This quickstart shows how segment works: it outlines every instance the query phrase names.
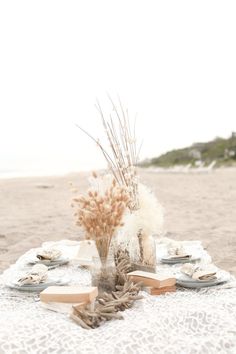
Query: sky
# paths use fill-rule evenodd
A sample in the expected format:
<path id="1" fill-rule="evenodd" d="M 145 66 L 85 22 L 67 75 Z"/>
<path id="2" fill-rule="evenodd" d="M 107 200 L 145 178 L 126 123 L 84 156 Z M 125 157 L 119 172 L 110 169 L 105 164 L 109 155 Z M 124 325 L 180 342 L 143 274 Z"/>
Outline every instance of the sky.
<path id="1" fill-rule="evenodd" d="M 109 115 L 111 107 L 107 98 L 107 92 L 116 100 L 118 96 L 134 118 L 137 113 L 137 139 L 143 143 L 140 159 L 157 156 L 171 149 L 187 146 L 195 142 L 210 140 L 217 136 L 228 137 L 232 131 L 236 131 L 236 1 L 203 0 L 193 1 L 124 0 L 75 1 L 45 0 L 0 1 L 0 173 L 39 174 L 54 174 L 105 167 L 105 162 L 97 148 L 74 124 L 79 124 L 97 138 L 103 137 L 102 125 L 94 105 L 98 98 L 105 113 Z"/>

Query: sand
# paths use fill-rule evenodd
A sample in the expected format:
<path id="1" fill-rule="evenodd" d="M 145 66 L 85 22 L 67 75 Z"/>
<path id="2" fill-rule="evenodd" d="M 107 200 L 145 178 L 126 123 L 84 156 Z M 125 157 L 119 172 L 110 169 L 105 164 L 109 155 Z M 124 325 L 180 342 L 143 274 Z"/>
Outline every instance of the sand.
<path id="1" fill-rule="evenodd" d="M 148 171 L 141 171 L 141 180 L 152 188 L 165 209 L 165 230 L 167 236 L 180 240 L 201 240 L 204 246 L 212 256 L 214 262 L 224 269 L 230 271 L 236 275 L 236 169 L 221 169 L 208 173 L 163 173 L 159 174 Z M 73 210 L 70 205 L 73 195 L 69 184 L 70 180 L 83 193 L 87 186 L 87 173 L 82 173 L 60 177 L 44 177 L 5 179 L 0 179 L 0 272 L 16 261 L 18 257 L 31 248 L 40 246 L 45 241 L 69 238 L 74 240 L 81 238 L 81 233 L 75 225 Z"/>

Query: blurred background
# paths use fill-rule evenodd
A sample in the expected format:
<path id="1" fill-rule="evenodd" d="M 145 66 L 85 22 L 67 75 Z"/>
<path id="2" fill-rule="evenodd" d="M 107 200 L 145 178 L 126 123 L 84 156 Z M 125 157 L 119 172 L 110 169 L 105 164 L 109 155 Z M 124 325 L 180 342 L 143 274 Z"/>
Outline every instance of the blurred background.
<path id="1" fill-rule="evenodd" d="M 45 241 L 65 239 L 79 239 L 81 233 L 75 223 L 74 212 L 71 207 L 71 181 L 80 193 L 85 193 L 88 186 L 88 170 L 106 167 L 104 159 L 96 144 L 77 128 L 76 123 L 104 143 L 104 133 L 100 117 L 94 105 L 98 99 L 106 116 L 112 109 L 107 92 L 118 105 L 118 95 L 133 121 L 136 115 L 136 134 L 139 143 L 143 142 L 140 159 L 148 169 L 139 169 L 140 180 L 152 189 L 165 211 L 164 235 L 179 240 L 201 240 L 217 265 L 236 274 L 235 254 L 236 250 L 236 167 L 236 141 L 236 20 L 236 1 L 200 0 L 196 1 L 108 0 L 91 1 L 29 0 L 9 0 L 0 2 L 0 271 L 16 261 L 19 256 L 33 247 L 38 247 Z"/>
<path id="2" fill-rule="evenodd" d="M 0 177 L 15 176 L 54 175 L 105 167 L 103 156 L 98 154 L 96 146 L 74 125 L 79 124 L 97 138 L 102 136 L 102 126 L 94 104 L 98 98 L 107 115 L 112 110 L 107 97 L 107 92 L 116 100 L 118 94 L 133 118 L 137 113 L 137 136 L 143 143 L 140 159 L 155 157 L 170 150 L 185 147 L 197 142 L 213 140 L 217 136 L 228 138 L 236 128 L 236 48 L 235 44 L 236 28 L 236 3 L 232 1 L 131 1 L 57 1 L 1 1 L 0 6 L 0 171 Z"/>

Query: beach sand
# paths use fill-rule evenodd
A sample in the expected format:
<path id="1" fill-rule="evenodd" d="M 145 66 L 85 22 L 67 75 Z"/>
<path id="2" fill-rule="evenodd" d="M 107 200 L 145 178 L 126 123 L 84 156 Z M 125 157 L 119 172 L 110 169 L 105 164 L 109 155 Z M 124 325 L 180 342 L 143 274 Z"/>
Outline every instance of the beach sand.
<path id="1" fill-rule="evenodd" d="M 167 236 L 179 240 L 201 240 L 204 246 L 211 255 L 215 264 L 226 270 L 230 271 L 236 275 L 236 169 L 221 169 L 208 173 L 177 174 L 165 173 L 159 174 L 145 170 L 140 173 L 141 181 L 147 184 L 154 191 L 165 210 L 165 230 Z M 80 230 L 75 226 L 74 211 L 70 205 L 74 195 L 71 191 L 70 181 L 83 193 L 88 185 L 87 179 L 88 173 L 82 173 L 60 177 L 40 177 L 28 178 L 0 179 L 0 272 L 16 261 L 18 257 L 31 248 L 40 246 L 43 241 L 58 240 L 67 238 L 75 240 L 81 237 Z"/>

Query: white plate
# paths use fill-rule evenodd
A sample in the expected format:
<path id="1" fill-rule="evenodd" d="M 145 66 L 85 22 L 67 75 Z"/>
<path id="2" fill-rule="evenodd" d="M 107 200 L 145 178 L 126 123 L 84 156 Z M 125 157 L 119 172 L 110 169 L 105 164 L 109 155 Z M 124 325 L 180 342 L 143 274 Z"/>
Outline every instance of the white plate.
<path id="1" fill-rule="evenodd" d="M 50 266 L 54 267 L 55 266 L 60 266 L 68 263 L 69 262 L 69 258 L 60 258 L 56 260 L 52 261 L 48 260 L 40 260 L 36 258 L 37 259 L 33 259 L 28 262 L 28 264 L 34 265 L 35 264 L 43 264 L 50 267 Z"/>
<path id="2" fill-rule="evenodd" d="M 178 277 L 176 280 L 177 285 L 178 285 L 189 288 L 197 288 L 208 287 L 220 284 L 226 282 L 230 279 L 230 275 L 228 272 L 222 271 L 218 271 L 216 275 L 217 277 L 217 279 L 210 280 L 206 281 L 198 280 L 193 279 L 184 274 Z"/>
<path id="3" fill-rule="evenodd" d="M 177 280 L 177 285 L 179 285 L 183 287 L 190 288 L 199 288 L 208 287 L 212 286 L 217 285 L 224 282 L 223 280 L 217 279 L 216 280 L 207 282 L 188 282 Z"/>
<path id="4" fill-rule="evenodd" d="M 57 279 L 49 279 L 45 282 L 37 284 L 32 284 L 19 285 L 18 283 L 13 281 L 7 284 L 7 285 L 9 288 L 14 289 L 21 291 L 36 292 L 40 292 L 50 286 L 59 286 L 66 285 L 69 283 L 69 279 L 67 278 L 63 280 Z"/>
<path id="5" fill-rule="evenodd" d="M 185 263 L 189 263 L 194 262 L 200 260 L 200 258 L 198 257 L 182 258 L 176 258 L 176 259 L 164 257 L 162 259 L 161 257 L 161 262 L 165 264 L 174 264 Z"/>

